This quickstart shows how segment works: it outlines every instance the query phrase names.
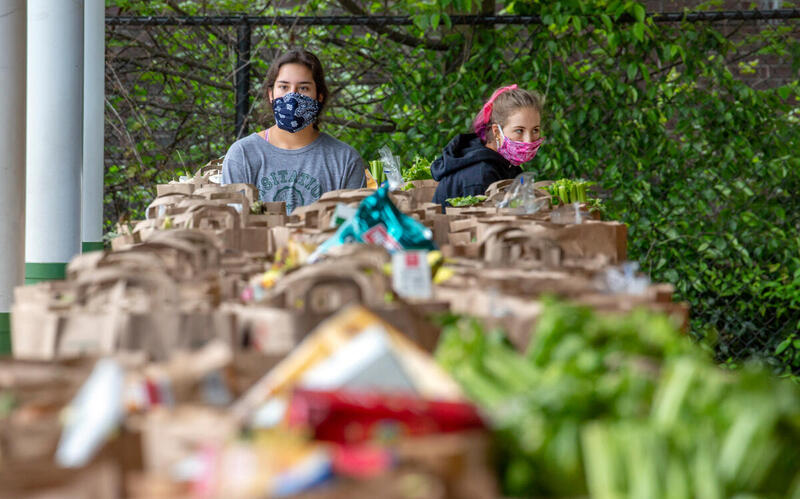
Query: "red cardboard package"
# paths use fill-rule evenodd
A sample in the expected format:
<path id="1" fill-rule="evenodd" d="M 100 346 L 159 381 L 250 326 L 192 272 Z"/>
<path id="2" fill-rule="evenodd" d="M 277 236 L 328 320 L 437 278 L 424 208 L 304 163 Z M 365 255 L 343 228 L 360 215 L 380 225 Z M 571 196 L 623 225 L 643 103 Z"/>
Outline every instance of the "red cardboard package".
<path id="1" fill-rule="evenodd" d="M 343 443 L 354 443 L 368 441 L 391 441 L 402 437 L 454 432 L 486 427 L 475 407 L 470 403 L 423 400 L 411 394 L 392 394 L 341 390 L 335 391 L 319 391 L 298 389 L 294 392 L 288 412 L 289 424 L 293 426 L 306 426 L 310 428 L 315 439 Z"/>

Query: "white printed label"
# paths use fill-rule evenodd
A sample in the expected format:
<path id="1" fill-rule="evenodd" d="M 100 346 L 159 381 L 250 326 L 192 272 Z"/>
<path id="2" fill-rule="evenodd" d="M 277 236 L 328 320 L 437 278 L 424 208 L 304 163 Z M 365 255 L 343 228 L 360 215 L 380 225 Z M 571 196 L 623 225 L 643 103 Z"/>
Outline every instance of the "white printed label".
<path id="1" fill-rule="evenodd" d="M 432 297 L 432 284 L 431 273 L 427 258 L 427 251 L 400 251 L 392 254 L 392 270 L 393 286 L 396 292 L 401 296 L 407 298 L 413 298 L 428 299 Z"/>

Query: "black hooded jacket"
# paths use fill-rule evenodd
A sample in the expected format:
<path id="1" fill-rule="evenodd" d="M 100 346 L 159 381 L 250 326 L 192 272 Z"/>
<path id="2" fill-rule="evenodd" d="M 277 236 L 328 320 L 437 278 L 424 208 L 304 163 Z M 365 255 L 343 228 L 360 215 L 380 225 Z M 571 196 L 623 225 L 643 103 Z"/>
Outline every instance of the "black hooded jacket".
<path id="1" fill-rule="evenodd" d="M 475 133 L 456 135 L 445 148 L 441 156 L 434 161 L 431 166 L 432 177 L 439 182 L 433 199 L 435 203 L 446 205 L 446 199 L 450 198 L 484 194 L 489 185 L 497 181 L 507 179 L 513 179 L 523 171 L 520 167 L 511 165 L 506 159 L 497 152 L 485 146 Z"/>

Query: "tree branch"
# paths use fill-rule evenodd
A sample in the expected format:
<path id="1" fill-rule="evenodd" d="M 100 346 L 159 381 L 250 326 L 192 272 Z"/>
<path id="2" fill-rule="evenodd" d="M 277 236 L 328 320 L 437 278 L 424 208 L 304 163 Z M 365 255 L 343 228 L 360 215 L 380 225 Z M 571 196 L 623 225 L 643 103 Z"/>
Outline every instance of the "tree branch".
<path id="1" fill-rule="evenodd" d="M 225 30 L 222 34 L 213 26 L 204 26 L 205 30 L 213 34 L 214 36 L 228 44 L 232 43 L 232 40 L 229 34 L 229 30 Z M 173 10 L 178 13 L 182 16 L 188 16 L 191 14 L 181 8 L 179 4 L 174 0 L 166 0 L 167 5 Z"/>
<path id="2" fill-rule="evenodd" d="M 166 67 L 149 65 L 149 67 L 142 64 L 136 59 L 132 58 L 116 58 L 115 60 L 132 63 L 141 71 L 150 71 L 167 75 L 178 77 L 178 78 L 191 80 L 204 85 L 221 89 L 227 91 L 231 91 L 232 86 L 217 82 L 197 76 L 193 73 L 188 73 L 175 70 Z"/>
<path id="3" fill-rule="evenodd" d="M 369 130 L 381 133 L 385 133 L 394 132 L 396 129 L 396 124 L 381 124 L 361 123 L 350 120 L 333 117 L 326 117 L 323 121 L 323 123 L 327 123 L 344 126 L 352 129 Z"/>
<path id="4" fill-rule="evenodd" d="M 425 46 L 425 48 L 442 51 L 448 50 L 450 46 L 440 41 L 423 38 L 422 39 L 405 34 L 386 27 L 379 26 L 369 27 L 376 32 L 384 35 L 388 38 L 394 41 L 408 46 L 415 47 Z M 353 0 L 338 0 L 339 4 L 347 11 L 352 14 L 362 16 L 369 16 L 368 12 L 363 9 Z"/>
<path id="5" fill-rule="evenodd" d="M 192 114 L 213 115 L 226 118 L 230 118 L 231 114 L 220 111 L 203 108 L 204 109 L 196 108 L 190 109 L 168 104 L 155 102 L 152 99 L 140 102 L 141 105 L 172 112 Z"/>
<path id="6" fill-rule="evenodd" d="M 121 57 L 123 51 L 132 48 L 138 48 L 143 50 L 147 50 L 152 58 L 160 58 L 170 61 L 174 61 L 178 64 L 184 65 L 205 71 L 211 73 L 219 72 L 219 68 L 212 67 L 198 62 L 195 60 L 172 55 L 152 45 L 144 43 L 139 39 L 132 36 L 122 31 L 118 31 L 113 34 L 113 38 L 122 38 L 140 45 L 129 45 L 123 48 L 118 54 L 115 54 L 107 60 L 115 60 Z"/>

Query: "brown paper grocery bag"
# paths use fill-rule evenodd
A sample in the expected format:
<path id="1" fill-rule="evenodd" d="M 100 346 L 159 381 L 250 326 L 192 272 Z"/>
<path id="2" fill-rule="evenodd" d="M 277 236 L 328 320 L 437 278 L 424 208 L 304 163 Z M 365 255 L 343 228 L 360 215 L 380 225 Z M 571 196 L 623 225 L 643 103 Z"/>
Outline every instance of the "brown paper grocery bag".
<path id="1" fill-rule="evenodd" d="M 409 191 L 396 190 L 389 193 L 389 197 L 392 202 L 401 212 L 406 213 L 416 208 L 416 204 L 414 200 L 414 195 Z"/>
<path id="2" fill-rule="evenodd" d="M 510 340 L 519 348 L 524 349 L 530 338 L 530 333 L 535 322 L 541 313 L 542 305 L 531 297 L 525 297 L 510 295 L 488 285 L 477 287 L 454 287 L 436 286 L 434 296 L 439 299 L 448 301 L 453 312 L 467 315 L 481 319 L 489 327 L 502 327 L 506 332 Z"/>
<path id="3" fill-rule="evenodd" d="M 217 174 L 221 173 L 224 162 L 224 155 L 210 160 L 195 173 L 195 176 L 202 176 L 210 173 Z"/>
<path id="4" fill-rule="evenodd" d="M 448 244 L 441 247 L 442 254 L 446 258 L 451 259 L 455 258 L 460 259 L 476 259 L 480 258 L 480 246 L 476 241 L 464 244 Z"/>
<path id="5" fill-rule="evenodd" d="M 224 248 L 240 250 L 241 244 L 241 236 L 242 218 L 238 211 L 230 206 L 214 204 L 212 201 L 205 204 L 199 204 L 189 207 L 185 213 L 176 216 L 173 223 L 178 227 L 205 231 L 215 235 L 220 239 Z"/>
<path id="6" fill-rule="evenodd" d="M 61 318 L 64 312 L 45 309 L 37 306 L 13 304 L 11 312 L 12 336 L 12 355 L 19 359 L 51 359 L 55 357 L 55 351 L 61 324 Z"/>
<path id="7" fill-rule="evenodd" d="M 443 434 L 435 434 L 421 437 L 400 439 L 392 449 L 399 463 L 430 471 L 443 480 L 446 487 L 446 497 L 462 499 L 483 499 L 500 497 L 495 470 L 492 460 L 492 450 L 493 440 L 489 432 L 476 430 Z"/>
<path id="8" fill-rule="evenodd" d="M 142 241 L 139 237 L 132 234 L 121 234 L 111 239 L 111 246 L 112 250 L 120 250 L 125 249 Z"/>
<path id="9" fill-rule="evenodd" d="M 204 311 L 185 311 L 180 314 L 180 324 L 177 330 L 178 334 L 175 350 L 188 351 L 194 351 L 213 341 L 218 340 L 227 345 L 232 345 L 235 337 L 235 318 L 229 310 L 215 309 Z"/>
<path id="10" fill-rule="evenodd" d="M 144 464 L 145 469 L 167 474 L 174 465 L 198 451 L 205 445 L 221 445 L 235 436 L 236 427 L 231 417 L 221 411 L 199 406 L 182 406 L 174 410 L 158 409 L 149 412 L 144 418 L 142 435 Z"/>
<path id="11" fill-rule="evenodd" d="M 465 232 L 451 233 L 449 234 L 448 241 L 449 244 L 455 246 L 463 246 L 469 244 L 473 242 L 473 235 L 468 231 L 463 231 Z"/>
<path id="12" fill-rule="evenodd" d="M 76 283 L 78 291 L 76 307 L 62 317 L 55 347 L 55 355 L 61 356 L 95 354 L 102 355 L 122 351 L 142 351 L 154 356 L 166 355 L 179 327 L 176 316 L 180 298 L 177 287 L 169 276 L 158 272 L 147 272 L 109 267 L 99 269 L 91 274 L 81 276 Z"/>
<path id="13" fill-rule="evenodd" d="M 74 281 L 89 273 L 93 272 L 100 268 L 114 267 L 120 269 L 166 272 L 174 271 L 178 272 L 183 270 L 185 274 L 194 270 L 190 262 L 181 261 L 177 263 L 173 262 L 168 263 L 157 251 L 165 248 L 159 248 L 157 244 L 149 242 L 137 245 L 118 251 L 100 251 L 82 254 L 75 257 L 67 266 L 67 279 Z M 184 269 L 187 265 L 190 269 Z"/>
<path id="14" fill-rule="evenodd" d="M 492 224 L 489 228 L 482 231 L 480 243 L 483 260 L 487 262 L 498 265 L 508 265 L 523 261 L 536 261 L 540 266 L 552 268 L 560 266 L 562 259 L 562 250 L 556 242 L 538 236 L 526 230 L 524 225 L 511 224 Z"/>
<path id="15" fill-rule="evenodd" d="M 450 243 L 449 242 L 450 224 L 451 216 L 439 213 L 430 215 L 430 219 L 433 223 L 433 231 L 434 241 L 440 248 Z"/>
<path id="16" fill-rule="evenodd" d="M 470 217 L 457 216 L 459 217 L 451 217 L 449 220 L 449 232 L 454 233 L 468 231 L 475 237 L 477 237 L 477 233 L 478 219 Z"/>
<path id="17" fill-rule="evenodd" d="M 180 193 L 172 193 L 170 194 L 160 195 L 149 204 L 145 211 L 146 219 L 152 219 L 161 218 L 168 214 L 170 210 L 176 208 L 180 203 L 182 201 L 189 199 L 202 199 L 201 197 L 188 195 Z"/>
<path id="18" fill-rule="evenodd" d="M 236 321 L 235 341 L 237 346 L 258 351 L 265 355 L 278 356 L 284 356 L 300 343 L 305 336 L 317 326 L 327 316 L 297 310 L 263 306 L 239 306 L 234 309 Z"/>
<path id="19" fill-rule="evenodd" d="M 179 329 L 177 319 L 179 294 L 171 278 L 162 273 L 111 267 L 106 267 L 81 275 L 75 283 L 69 308 L 47 310 L 23 300 L 12 310 L 13 338 L 12 348 L 15 356 L 21 358 L 46 359 L 88 355 L 104 355 L 123 350 L 142 350 L 151 355 L 165 355 L 169 350 Z M 170 311 L 159 316 L 158 309 Z"/>
<path id="20" fill-rule="evenodd" d="M 493 203 L 502 200 L 509 186 L 513 185 L 514 179 L 506 179 L 497 181 L 489 185 L 484 194 L 487 196 L 487 202 Z"/>
<path id="21" fill-rule="evenodd" d="M 499 225 L 504 226 L 524 227 L 529 221 L 519 216 L 513 215 L 495 215 L 497 216 L 486 217 L 475 220 L 476 226 L 476 237 L 478 241 L 482 241 L 486 239 L 486 232 L 494 227 Z"/>
<path id="22" fill-rule="evenodd" d="M 60 420 L 61 412 L 73 398 L 88 377 L 96 359 L 90 359 L 63 361 L 34 361 L 5 359 L 0 365 L 0 391 L 13 397 L 14 403 L 0 421 L 0 477 L 14 463 L 51 461 L 60 438 L 61 428 Z M 0 478 L 0 490 L 4 490 L 4 480 Z"/>
<path id="23" fill-rule="evenodd" d="M 205 269 L 216 269 L 221 265 L 222 251 L 222 243 L 216 235 L 211 233 L 189 229 L 173 229 L 155 234 L 147 241 L 155 245 L 162 245 L 170 247 L 184 253 L 187 259 L 190 259 L 197 272 L 201 272 Z M 140 249 L 148 250 L 151 245 L 143 245 Z M 190 245 L 190 250 L 186 244 Z"/>
<path id="24" fill-rule="evenodd" d="M 299 268 L 283 277 L 269 292 L 264 302 L 274 306 L 300 308 L 312 313 L 327 313 L 338 310 L 353 301 L 369 306 L 380 306 L 384 304 L 384 298 L 391 289 L 388 278 L 384 274 L 382 268 L 375 266 L 373 260 L 360 260 L 354 256 L 346 260 L 328 260 Z"/>
<path id="25" fill-rule="evenodd" d="M 141 242 L 146 240 L 154 233 L 162 229 L 165 224 L 165 219 L 149 219 L 136 222 L 134 226 L 132 234 L 136 242 Z M 118 245 L 116 249 L 123 249 Z M 113 243 L 111 248 L 114 248 Z"/>
<path id="26" fill-rule="evenodd" d="M 58 468 L 50 458 L 20 463 L 5 463 L 0 470 L 0 499 L 101 499 L 122 496 L 122 475 L 119 466 L 110 457 L 96 460 L 83 468 L 75 469 Z"/>
<path id="27" fill-rule="evenodd" d="M 107 355 L 123 349 L 121 344 L 122 338 L 129 334 L 130 318 L 128 314 L 118 309 L 106 311 L 75 311 L 60 317 L 58 328 L 54 338 L 44 338 L 44 347 L 49 347 L 46 358 L 66 358 L 86 356 Z"/>
<path id="28" fill-rule="evenodd" d="M 224 185 L 210 184 L 196 189 L 193 193 L 196 196 L 201 196 L 209 200 L 224 199 L 237 199 L 240 195 L 247 201 L 239 201 L 246 204 L 248 209 L 255 201 L 259 200 L 259 194 L 257 189 L 253 184 L 237 183 Z"/>
<path id="29" fill-rule="evenodd" d="M 461 207 L 445 206 L 445 213 L 449 215 L 458 215 L 476 217 L 480 218 L 494 216 L 497 214 L 497 208 L 484 203 L 477 205 L 465 207 Z"/>
<path id="30" fill-rule="evenodd" d="M 297 207 L 292 213 L 292 217 L 296 217 L 302 222 L 304 227 L 318 229 L 324 229 L 329 227 L 330 223 L 330 219 L 338 204 L 346 201 L 339 198 L 329 197 L 324 200 L 319 200 L 308 205 Z"/>
<path id="31" fill-rule="evenodd" d="M 400 188 L 405 192 L 408 192 L 411 196 L 412 206 L 417 207 L 427 203 L 432 203 L 435 192 L 439 182 L 430 178 L 425 180 L 418 180 L 407 182 Z"/>
<path id="32" fill-rule="evenodd" d="M 251 227 L 259 227 L 270 228 L 285 225 L 291 218 L 284 213 L 270 213 L 248 216 L 247 221 L 247 225 Z"/>
<path id="33" fill-rule="evenodd" d="M 196 184 L 188 183 L 173 182 L 168 184 L 159 184 L 156 186 L 157 192 L 157 197 L 160 197 L 174 194 L 191 195 L 197 186 Z"/>
<path id="34" fill-rule="evenodd" d="M 270 230 L 266 227 L 245 227 L 240 229 L 239 242 L 238 250 L 262 256 L 267 256 L 271 254 L 270 237 Z"/>
<path id="35" fill-rule="evenodd" d="M 626 260 L 627 254 L 627 225 L 617 222 L 595 221 L 591 220 L 580 224 L 560 225 L 547 222 L 534 222 L 526 229 L 542 237 L 557 242 L 563 250 L 566 257 L 585 258 L 590 258 L 600 255 L 606 255 L 612 264 L 620 263 Z"/>
<path id="36" fill-rule="evenodd" d="M 407 301 L 397 297 L 395 303 L 378 308 L 369 309 L 375 314 L 406 336 L 419 347 L 432 354 L 436 350 L 441 332 L 441 328 L 432 321 L 433 316 L 450 311 L 449 301 L 432 299 L 421 301 Z"/>
<path id="37" fill-rule="evenodd" d="M 60 315 L 74 304 L 76 297 L 76 291 L 74 283 L 66 281 L 49 281 L 31 285 L 16 287 L 14 293 L 14 302 L 11 309 L 12 354 L 17 358 L 44 359 L 49 358 L 58 331 Z"/>

